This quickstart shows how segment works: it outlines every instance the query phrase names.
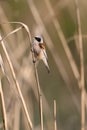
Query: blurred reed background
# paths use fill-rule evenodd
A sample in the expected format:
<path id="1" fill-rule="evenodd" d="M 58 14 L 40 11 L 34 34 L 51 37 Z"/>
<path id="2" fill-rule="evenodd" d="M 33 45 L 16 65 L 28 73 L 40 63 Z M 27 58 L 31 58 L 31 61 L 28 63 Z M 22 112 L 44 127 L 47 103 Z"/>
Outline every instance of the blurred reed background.
<path id="1" fill-rule="evenodd" d="M 69 0 L 42 0 L 44 1 L 38 0 L 0 0 L 0 35 L 3 37 L 13 30 L 20 26 L 17 24 L 2 24 L 11 21 L 20 21 L 24 23 L 29 27 L 32 37 L 39 34 L 42 34 L 46 43 L 47 52 L 48 56 L 49 64 L 51 72 L 52 73 L 48 74 L 42 62 L 39 63 L 37 67 L 38 75 L 39 79 L 42 98 L 43 118 L 43 124 L 44 130 L 87 130 L 87 117 L 86 119 L 87 113 L 86 111 L 87 107 L 86 93 L 87 87 L 87 79 L 86 81 L 87 73 L 86 75 L 87 69 L 87 45 L 86 41 L 87 35 L 86 36 L 87 30 L 87 0 L 82 0 L 75 1 Z M 38 93 L 36 85 L 34 71 L 30 49 L 30 42 L 27 35 L 26 30 L 22 29 L 14 34 L 13 34 L 8 37 L 3 41 L 15 71 L 16 77 L 23 95 L 25 102 L 27 105 L 29 115 L 33 125 L 33 130 L 42 130 L 40 126 L 40 119 L 39 102 Z M 0 51 L 3 61 L 3 65 L 5 70 L 5 74 L 1 80 L 2 89 L 3 93 L 2 97 L 4 96 L 5 101 L 4 103 L 5 105 L 8 130 L 26 130 L 30 130 L 29 129 L 25 113 L 24 112 L 23 107 L 20 101 L 20 97 L 16 88 L 9 66 L 5 53 L 1 44 L 0 45 Z M 0 129 L 3 129 L 3 118 L 2 109 L 2 105 L 0 105 Z M 54 125 L 54 115 L 56 116 L 57 128 Z M 55 108 L 56 112 L 53 109 Z"/>

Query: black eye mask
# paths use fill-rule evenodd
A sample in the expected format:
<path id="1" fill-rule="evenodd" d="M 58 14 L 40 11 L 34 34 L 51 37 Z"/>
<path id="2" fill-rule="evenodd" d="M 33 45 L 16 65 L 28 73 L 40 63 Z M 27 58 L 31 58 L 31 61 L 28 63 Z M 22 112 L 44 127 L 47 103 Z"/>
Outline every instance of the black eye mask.
<path id="1" fill-rule="evenodd" d="M 37 37 L 34 38 L 39 42 L 41 42 L 41 38 Z"/>

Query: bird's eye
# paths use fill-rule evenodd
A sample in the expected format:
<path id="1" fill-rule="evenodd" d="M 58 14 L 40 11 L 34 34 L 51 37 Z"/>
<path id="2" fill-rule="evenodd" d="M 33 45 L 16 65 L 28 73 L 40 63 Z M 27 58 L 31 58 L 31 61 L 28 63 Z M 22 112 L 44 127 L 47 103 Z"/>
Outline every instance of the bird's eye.
<path id="1" fill-rule="evenodd" d="M 41 42 L 41 38 L 37 37 L 34 38 L 39 42 Z"/>

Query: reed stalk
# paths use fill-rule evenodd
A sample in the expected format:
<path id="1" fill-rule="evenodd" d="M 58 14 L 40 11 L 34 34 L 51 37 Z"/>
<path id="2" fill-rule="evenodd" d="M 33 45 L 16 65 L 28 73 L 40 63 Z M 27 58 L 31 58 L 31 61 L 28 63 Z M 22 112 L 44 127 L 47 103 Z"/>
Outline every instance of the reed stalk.
<path id="1" fill-rule="evenodd" d="M 56 118 L 57 120 L 57 115 L 56 104 L 56 100 L 54 100 L 54 130 L 57 130 L 57 121 Z"/>
<path id="2" fill-rule="evenodd" d="M 1 78 L 0 80 L 0 94 L 1 106 L 2 115 L 3 121 L 3 126 L 4 130 L 8 130 L 7 124 L 7 120 L 6 109 L 4 98 L 2 87 Z"/>
<path id="3" fill-rule="evenodd" d="M 81 90 L 81 130 L 85 130 L 85 92 L 86 94 L 85 89 L 85 84 L 84 69 L 84 60 L 83 47 L 82 34 L 81 25 L 81 21 L 80 12 L 78 4 L 78 0 L 75 0 L 76 10 L 77 19 L 77 23 L 78 29 L 77 27 L 78 31 L 78 36 L 79 46 L 80 50 L 79 48 L 80 53 L 79 51 L 80 55 L 80 76 Z"/>

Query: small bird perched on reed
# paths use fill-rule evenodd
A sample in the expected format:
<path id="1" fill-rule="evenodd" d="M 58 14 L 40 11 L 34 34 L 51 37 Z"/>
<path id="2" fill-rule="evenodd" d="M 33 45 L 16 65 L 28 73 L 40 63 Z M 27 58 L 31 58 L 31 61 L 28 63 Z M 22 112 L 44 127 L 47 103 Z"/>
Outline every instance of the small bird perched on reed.
<path id="1" fill-rule="evenodd" d="M 42 60 L 44 62 L 45 66 L 47 69 L 47 70 L 49 74 L 50 70 L 48 63 L 48 58 L 46 52 L 45 46 L 45 42 L 43 41 L 43 37 L 41 36 L 36 36 L 33 38 L 32 45 L 32 49 L 31 49 L 34 54 L 34 62 L 33 60 L 34 64 L 36 61 Z"/>

